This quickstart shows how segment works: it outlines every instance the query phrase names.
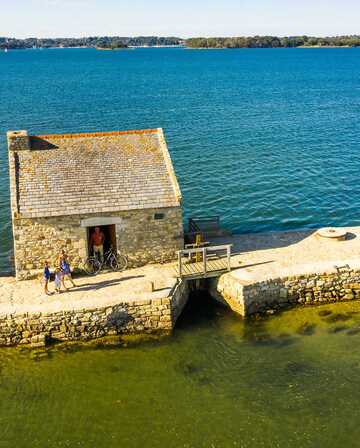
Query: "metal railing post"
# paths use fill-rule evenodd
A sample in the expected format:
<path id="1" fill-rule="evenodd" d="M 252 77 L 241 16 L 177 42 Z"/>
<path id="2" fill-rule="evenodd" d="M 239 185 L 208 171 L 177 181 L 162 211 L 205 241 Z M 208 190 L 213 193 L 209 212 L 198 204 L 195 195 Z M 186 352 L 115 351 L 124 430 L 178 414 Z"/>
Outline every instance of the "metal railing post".
<path id="1" fill-rule="evenodd" d="M 179 251 L 178 254 L 178 258 L 179 276 L 182 277 L 182 260 L 181 251 Z"/>
<path id="2" fill-rule="evenodd" d="M 229 244 L 227 247 L 227 259 L 228 267 L 228 271 L 231 271 L 231 247 Z"/>
<path id="3" fill-rule="evenodd" d="M 202 253 L 203 251 L 203 262 L 204 270 L 204 274 L 206 274 L 207 270 L 206 260 L 207 256 L 207 251 L 205 247 L 204 246 Z"/>

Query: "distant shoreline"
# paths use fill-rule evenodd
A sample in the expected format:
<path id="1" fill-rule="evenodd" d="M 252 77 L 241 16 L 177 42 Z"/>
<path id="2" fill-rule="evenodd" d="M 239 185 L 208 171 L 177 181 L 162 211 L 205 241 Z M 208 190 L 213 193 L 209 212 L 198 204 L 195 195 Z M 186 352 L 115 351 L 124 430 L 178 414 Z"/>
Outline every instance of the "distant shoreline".
<path id="1" fill-rule="evenodd" d="M 257 50 L 276 49 L 282 50 L 287 49 L 329 49 L 352 48 L 358 48 L 360 47 L 348 46 L 350 45 L 344 46 L 322 46 L 318 45 L 320 46 L 308 46 L 286 47 L 237 47 L 233 48 L 225 47 L 184 47 L 185 49 L 190 50 L 242 50 L 255 49 Z"/>
<path id="2" fill-rule="evenodd" d="M 232 49 L 243 48 L 345 48 L 360 47 L 360 35 L 340 35 L 323 37 L 319 36 L 308 36 L 304 35 L 292 36 L 286 36 L 256 35 L 254 36 L 212 37 L 194 37 L 188 38 L 152 36 L 123 37 L 119 36 L 106 36 L 63 38 L 29 38 L 21 39 L 5 37 L 0 37 L 0 50 L 8 49 L 55 48 L 102 48 L 100 49 L 128 47 L 129 48 L 176 48 L 181 47 L 195 49 L 218 49 L 227 48 Z"/>
<path id="3" fill-rule="evenodd" d="M 339 48 L 360 47 L 360 35 L 337 36 L 327 37 L 301 36 L 272 36 L 266 35 L 264 36 L 245 36 L 223 37 L 199 37 L 187 39 L 185 43 L 188 48 L 222 49 L 223 48 L 231 49 L 244 48 L 307 48 Z"/>
<path id="4" fill-rule="evenodd" d="M 111 48 L 103 47 L 95 47 L 96 50 L 101 51 L 117 51 L 128 50 L 132 48 L 126 47 Z M 87 47 L 90 48 L 95 48 L 93 47 Z"/>
<path id="5" fill-rule="evenodd" d="M 281 46 L 256 47 L 243 46 L 245 47 L 231 47 L 221 46 L 217 47 L 193 46 L 182 45 L 131 45 L 124 47 L 113 48 L 92 46 L 92 45 L 84 46 L 86 45 L 72 46 L 57 46 L 35 47 L 11 48 L 0 48 L 0 53 L 2 52 L 20 50 L 35 50 L 58 49 L 93 49 L 99 51 L 119 51 L 139 49 L 150 49 L 173 48 L 181 48 L 187 50 L 228 50 L 261 49 L 259 50 L 268 49 L 321 49 L 360 48 L 360 46 L 348 45 L 302 45 L 285 47 Z"/>
<path id="6" fill-rule="evenodd" d="M 91 37 L 47 38 L 30 38 L 21 39 L 10 37 L 0 37 L 0 50 L 43 48 L 111 48 L 134 47 L 166 47 L 183 45 L 185 41 L 179 37 L 153 36 L 135 36 L 131 37 L 119 36 L 89 36 Z"/>
<path id="7" fill-rule="evenodd" d="M 149 49 L 172 48 L 187 48 L 182 45 L 173 45 L 165 46 L 167 45 L 162 46 L 130 46 L 122 48 L 106 48 L 90 46 L 54 46 L 46 47 L 24 48 L 0 48 L 0 52 L 11 51 L 24 51 L 29 50 L 27 51 L 40 50 L 46 50 L 51 49 L 51 50 L 74 49 L 92 49 L 100 51 L 113 51 L 126 50 L 145 49 Z"/>
<path id="8" fill-rule="evenodd" d="M 299 46 L 295 48 L 323 48 L 327 49 L 336 48 L 358 48 L 353 46 L 347 45 L 339 46 L 341 45 L 336 46 L 332 45 L 334 46 L 316 45 L 309 46 L 303 45 L 305 46 Z"/>

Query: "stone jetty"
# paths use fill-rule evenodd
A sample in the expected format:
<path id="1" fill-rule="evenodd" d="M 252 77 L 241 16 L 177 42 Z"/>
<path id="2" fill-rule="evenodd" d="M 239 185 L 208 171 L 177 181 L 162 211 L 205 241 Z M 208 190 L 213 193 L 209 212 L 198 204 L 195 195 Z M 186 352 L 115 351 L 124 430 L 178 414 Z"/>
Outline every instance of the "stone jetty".
<path id="1" fill-rule="evenodd" d="M 0 279 L 0 345 L 30 344 L 36 346 L 44 345 L 48 342 L 86 340 L 126 333 L 147 333 L 171 331 L 188 298 L 188 285 L 171 276 L 172 268 L 154 265 L 131 270 L 121 273 L 106 273 L 93 277 L 76 278 L 77 287 L 61 293 L 48 296 L 43 294 L 40 282 L 35 280 L 19 281 L 12 277 Z"/>
<path id="2" fill-rule="evenodd" d="M 0 278 L 0 345 L 30 344 L 36 346 L 53 341 L 86 340 L 109 335 L 165 331 L 171 331 L 188 300 L 190 289 L 196 287 L 196 282 L 178 279 L 176 273 L 176 263 L 150 265 L 121 272 L 106 273 L 95 277 L 80 277 L 76 279 L 78 287 L 58 295 L 47 296 L 42 293 L 42 286 L 38 280 L 17 281 L 14 277 Z M 214 239 L 214 244 L 232 243 L 231 271 L 215 278 L 201 280 L 201 287 L 208 289 L 212 296 L 243 317 L 258 313 L 273 313 L 288 306 L 321 304 L 360 298 L 360 227 L 343 228 L 346 239 L 336 240 L 320 238 L 317 231 L 293 232 L 281 232 L 237 235 Z"/>
<path id="3" fill-rule="evenodd" d="M 239 235 L 233 238 L 233 248 L 235 253 L 232 258 L 233 271 L 211 280 L 209 289 L 214 298 L 226 304 L 236 312 L 243 316 L 265 312 L 272 313 L 285 307 L 297 304 L 303 305 L 328 303 L 344 300 L 352 300 L 360 298 L 360 227 L 341 228 L 341 239 L 323 238 L 322 233 L 316 230 L 299 232 L 277 232 L 247 235 Z"/>

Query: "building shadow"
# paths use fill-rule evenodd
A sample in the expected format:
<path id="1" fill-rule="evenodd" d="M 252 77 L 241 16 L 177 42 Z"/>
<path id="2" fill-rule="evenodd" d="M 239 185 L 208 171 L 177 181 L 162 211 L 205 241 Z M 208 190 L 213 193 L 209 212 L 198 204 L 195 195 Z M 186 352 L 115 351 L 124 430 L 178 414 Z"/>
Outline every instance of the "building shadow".
<path id="1" fill-rule="evenodd" d="M 135 276 L 130 276 L 114 279 L 108 280 L 104 280 L 97 283 L 88 283 L 80 285 L 75 288 L 78 291 L 87 291 L 103 289 L 109 287 L 118 285 L 126 281 L 139 278 L 143 278 L 146 276 L 142 275 L 133 275 Z"/>
<path id="2" fill-rule="evenodd" d="M 59 146 L 55 145 L 44 138 L 42 138 L 38 136 L 31 136 L 30 139 L 31 148 L 33 149 L 40 150 L 44 150 L 57 149 L 58 147 Z"/>
<path id="3" fill-rule="evenodd" d="M 228 236 L 213 238 L 210 241 L 211 245 L 217 245 L 232 244 L 232 249 L 231 251 L 232 255 L 240 255 L 241 253 L 273 249 L 279 249 L 291 246 L 311 237 L 315 237 L 318 229 L 310 229 L 312 230 L 294 231 L 275 231 L 260 233 L 234 234 L 232 236 Z M 349 231 L 346 235 L 345 242 L 357 238 L 357 235 Z"/>
<path id="4" fill-rule="evenodd" d="M 275 262 L 275 260 L 271 260 L 267 261 L 255 263 L 247 264 L 240 264 L 235 268 L 233 268 L 233 270 L 236 269 L 236 270 L 241 269 L 249 268 L 261 265 L 270 264 Z"/>
<path id="5" fill-rule="evenodd" d="M 345 238 L 346 241 L 355 239 L 357 236 L 356 234 L 349 232 L 348 232 L 346 236 L 346 240 Z"/>
<path id="6" fill-rule="evenodd" d="M 311 229 L 313 230 L 297 231 L 277 231 L 262 233 L 235 234 L 231 236 L 211 239 L 211 245 L 215 245 L 232 244 L 232 249 L 231 251 L 232 255 L 239 255 L 245 252 L 249 252 L 273 249 L 279 249 L 291 246 L 315 235 L 318 229 Z M 348 233 L 349 237 L 346 239 L 351 239 L 356 238 L 356 235 Z"/>
<path id="7" fill-rule="evenodd" d="M 15 276 L 15 271 L 3 271 L 5 272 L 0 272 L 0 278 L 13 277 Z"/>

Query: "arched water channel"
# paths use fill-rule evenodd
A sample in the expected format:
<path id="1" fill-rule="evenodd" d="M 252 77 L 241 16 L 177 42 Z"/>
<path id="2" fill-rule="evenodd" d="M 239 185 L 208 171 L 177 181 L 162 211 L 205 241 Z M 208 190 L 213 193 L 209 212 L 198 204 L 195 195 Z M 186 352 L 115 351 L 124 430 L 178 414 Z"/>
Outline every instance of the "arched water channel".
<path id="1" fill-rule="evenodd" d="M 39 352 L 18 348 L 0 349 L 0 447 L 16 447 L 199 447 L 355 447 L 360 435 L 358 406 L 360 397 L 360 302 L 355 302 L 294 309 L 270 317 L 245 321 L 198 292 L 191 299 L 179 320 L 173 335 L 164 337 L 128 338 L 108 344 L 57 345 Z"/>

